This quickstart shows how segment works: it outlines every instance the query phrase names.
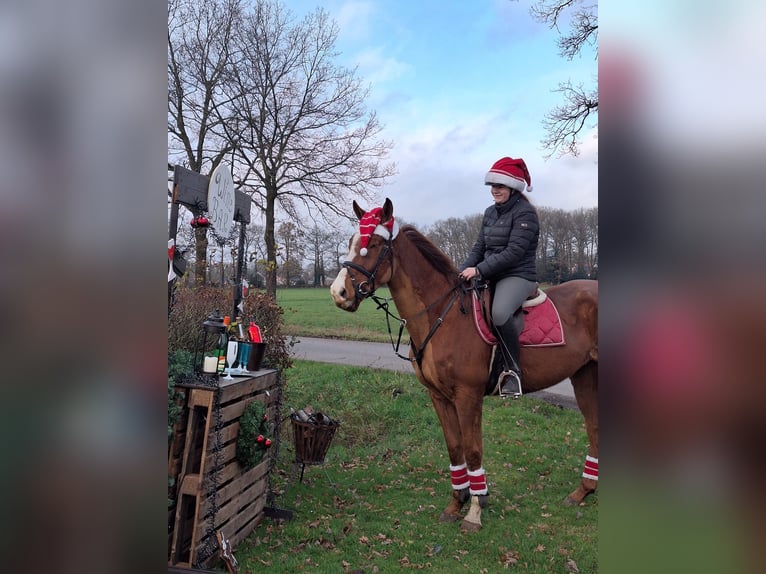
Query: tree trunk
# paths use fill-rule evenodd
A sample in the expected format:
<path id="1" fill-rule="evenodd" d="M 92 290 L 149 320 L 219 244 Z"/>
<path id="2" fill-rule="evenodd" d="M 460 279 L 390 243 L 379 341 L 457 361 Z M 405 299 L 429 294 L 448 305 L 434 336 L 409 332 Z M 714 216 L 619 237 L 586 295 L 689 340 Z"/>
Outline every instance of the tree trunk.
<path id="1" fill-rule="evenodd" d="M 206 275 L 207 253 L 208 240 L 207 242 L 207 232 L 206 228 L 196 228 L 195 230 L 196 255 L 195 274 L 195 285 L 200 286 L 207 284 Z"/>
<path id="2" fill-rule="evenodd" d="M 270 182 L 267 184 L 266 195 L 267 197 L 265 215 L 265 226 L 264 239 L 266 246 L 267 257 L 265 273 L 266 275 L 266 293 L 276 302 L 277 280 L 276 241 L 275 240 L 275 206 L 277 195 L 275 183 Z"/>

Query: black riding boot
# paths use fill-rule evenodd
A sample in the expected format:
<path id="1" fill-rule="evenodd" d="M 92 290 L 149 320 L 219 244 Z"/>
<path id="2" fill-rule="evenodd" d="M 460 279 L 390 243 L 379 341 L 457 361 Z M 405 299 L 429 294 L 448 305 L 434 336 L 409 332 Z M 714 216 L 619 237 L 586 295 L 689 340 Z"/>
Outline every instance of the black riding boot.
<path id="1" fill-rule="evenodd" d="M 519 397 L 522 393 L 520 376 L 521 372 L 520 363 L 520 350 L 518 334 L 514 324 L 514 320 L 512 317 L 504 324 L 496 328 L 499 335 L 499 345 L 505 363 L 505 367 L 498 377 L 498 393 L 501 398 L 505 398 L 511 396 L 515 398 Z"/>

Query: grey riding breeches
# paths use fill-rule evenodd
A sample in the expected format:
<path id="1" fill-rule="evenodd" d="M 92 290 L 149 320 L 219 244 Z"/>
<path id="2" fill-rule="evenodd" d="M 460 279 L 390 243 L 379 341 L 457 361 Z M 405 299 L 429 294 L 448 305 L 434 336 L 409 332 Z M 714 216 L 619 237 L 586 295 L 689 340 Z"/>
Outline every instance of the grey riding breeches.
<path id="1" fill-rule="evenodd" d="M 519 277 L 507 277 L 498 281 L 495 285 L 492 307 L 492 319 L 495 326 L 502 326 L 518 311 L 522 304 L 528 297 L 534 293 L 538 283 Z"/>

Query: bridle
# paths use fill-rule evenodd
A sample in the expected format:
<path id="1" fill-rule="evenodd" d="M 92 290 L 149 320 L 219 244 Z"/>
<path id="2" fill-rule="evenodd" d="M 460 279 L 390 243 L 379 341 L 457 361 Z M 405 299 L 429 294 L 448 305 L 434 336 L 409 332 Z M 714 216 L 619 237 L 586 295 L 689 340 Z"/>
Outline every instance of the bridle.
<path id="1" fill-rule="evenodd" d="M 359 302 L 369 297 L 375 301 L 379 309 L 383 309 L 386 314 L 386 318 L 390 339 L 396 355 L 404 360 L 417 362 L 418 368 L 422 368 L 422 359 L 425 348 L 435 333 L 442 324 L 446 315 L 461 294 L 465 295 L 468 290 L 460 281 L 435 301 L 426 306 L 418 315 L 426 312 L 452 294 L 452 296 L 440 315 L 431 327 L 421 346 L 413 352 L 414 357 L 409 357 L 399 353 L 400 342 L 408 320 L 399 317 L 390 311 L 388 300 L 375 295 L 375 276 L 383 262 L 388 258 L 393 269 L 394 261 L 393 238 L 389 236 L 372 270 L 368 271 L 363 267 L 350 261 L 345 261 L 341 264 L 347 271 L 354 289 L 355 297 Z M 397 341 L 394 342 L 390 321 L 391 317 L 400 323 Z M 358 283 L 351 269 L 365 276 L 364 281 Z M 460 311 L 464 314 L 468 312 L 461 299 Z M 410 337 L 410 344 L 412 347 L 412 341 Z"/>
<path id="2" fill-rule="evenodd" d="M 355 297 L 359 303 L 366 298 L 374 295 L 376 288 L 375 281 L 375 277 L 381 265 L 388 256 L 392 267 L 394 262 L 393 257 L 393 238 L 389 236 L 386 241 L 384 247 L 379 254 L 375 265 L 371 271 L 368 271 L 363 267 L 350 261 L 345 261 L 341 264 L 347 271 L 354 289 Z M 357 282 L 356 278 L 350 270 L 352 269 L 366 277 L 362 282 Z"/>

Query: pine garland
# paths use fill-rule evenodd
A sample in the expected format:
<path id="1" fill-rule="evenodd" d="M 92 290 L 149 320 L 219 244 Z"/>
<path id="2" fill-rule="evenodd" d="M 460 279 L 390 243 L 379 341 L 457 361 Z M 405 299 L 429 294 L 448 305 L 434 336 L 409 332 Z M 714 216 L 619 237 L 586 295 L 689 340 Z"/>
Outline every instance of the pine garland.
<path id="1" fill-rule="evenodd" d="M 245 409 L 240 419 L 239 433 L 237 441 L 236 456 L 240 464 L 245 470 L 249 470 L 262 461 L 266 450 L 270 447 L 272 442 L 268 432 L 267 418 L 265 405 L 260 400 L 253 400 Z"/>

